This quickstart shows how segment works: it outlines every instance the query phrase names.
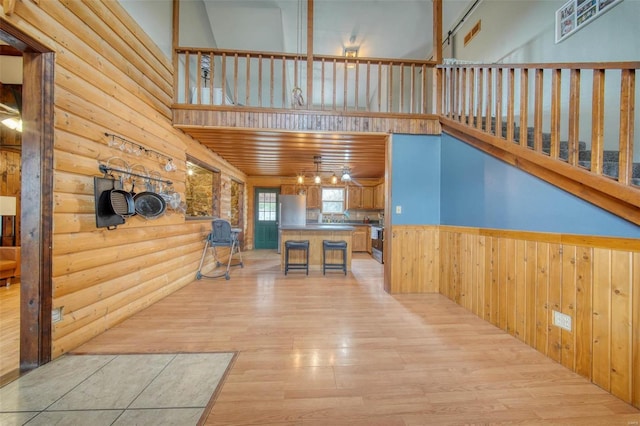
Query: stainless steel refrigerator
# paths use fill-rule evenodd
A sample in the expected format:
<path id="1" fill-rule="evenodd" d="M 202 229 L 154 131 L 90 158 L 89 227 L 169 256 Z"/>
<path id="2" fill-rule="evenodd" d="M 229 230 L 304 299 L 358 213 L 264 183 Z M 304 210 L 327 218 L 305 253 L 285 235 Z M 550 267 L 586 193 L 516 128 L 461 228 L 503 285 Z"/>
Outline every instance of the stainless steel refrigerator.
<path id="1" fill-rule="evenodd" d="M 282 195 L 279 197 L 278 214 L 278 224 L 279 228 L 278 235 L 278 253 L 280 253 L 281 239 L 281 234 L 280 227 L 285 226 L 306 226 L 306 195 Z"/>

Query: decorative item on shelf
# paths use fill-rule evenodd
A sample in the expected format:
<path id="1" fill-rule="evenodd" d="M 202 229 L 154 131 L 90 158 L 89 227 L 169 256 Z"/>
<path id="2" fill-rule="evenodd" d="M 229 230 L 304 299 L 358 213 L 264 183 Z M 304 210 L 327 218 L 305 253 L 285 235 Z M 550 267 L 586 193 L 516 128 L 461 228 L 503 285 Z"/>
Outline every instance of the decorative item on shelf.
<path id="1" fill-rule="evenodd" d="M 164 170 L 168 172 L 176 171 L 177 167 L 172 158 L 154 150 L 145 147 L 135 142 L 126 139 L 117 135 L 109 133 L 104 134 L 110 138 L 108 146 L 118 149 L 123 152 L 134 155 L 139 156 L 145 155 L 149 157 L 156 157 L 163 165 Z"/>

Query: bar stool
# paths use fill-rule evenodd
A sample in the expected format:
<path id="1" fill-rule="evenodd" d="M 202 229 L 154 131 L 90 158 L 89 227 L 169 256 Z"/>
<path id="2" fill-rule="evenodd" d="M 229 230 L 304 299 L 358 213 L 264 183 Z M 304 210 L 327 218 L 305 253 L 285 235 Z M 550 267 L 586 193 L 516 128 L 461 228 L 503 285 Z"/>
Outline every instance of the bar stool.
<path id="1" fill-rule="evenodd" d="M 342 240 L 343 241 L 337 241 L 323 240 L 323 275 L 325 275 L 326 269 L 330 269 L 343 270 L 345 275 L 347 275 L 347 242 Z M 342 251 L 342 263 L 327 263 L 327 251 Z"/>
<path id="2" fill-rule="evenodd" d="M 309 240 L 304 240 L 298 241 L 290 240 L 285 242 L 285 276 L 289 270 L 306 270 L 306 275 L 308 275 L 309 267 Z M 304 263 L 289 263 L 289 250 L 305 250 L 306 262 Z"/>

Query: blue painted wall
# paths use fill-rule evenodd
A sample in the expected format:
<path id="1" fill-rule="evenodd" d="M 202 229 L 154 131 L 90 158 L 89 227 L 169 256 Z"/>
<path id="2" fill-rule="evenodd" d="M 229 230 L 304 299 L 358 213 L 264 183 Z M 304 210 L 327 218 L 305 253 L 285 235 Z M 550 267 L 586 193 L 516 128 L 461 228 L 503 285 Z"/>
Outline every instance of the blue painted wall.
<path id="1" fill-rule="evenodd" d="M 440 152 L 441 138 L 437 136 L 393 134 L 392 139 L 392 161 L 391 220 L 393 224 L 407 225 L 418 224 L 440 224 L 440 182 L 441 176 L 440 163 Z M 402 214 L 396 214 L 396 208 L 399 204 L 402 208 Z"/>
<path id="2" fill-rule="evenodd" d="M 640 227 L 570 194 L 548 183 L 484 153 L 447 134 L 443 133 L 441 137 L 441 224 L 450 225 L 574 234 L 640 238 Z M 394 162 L 393 180 L 396 175 Z"/>

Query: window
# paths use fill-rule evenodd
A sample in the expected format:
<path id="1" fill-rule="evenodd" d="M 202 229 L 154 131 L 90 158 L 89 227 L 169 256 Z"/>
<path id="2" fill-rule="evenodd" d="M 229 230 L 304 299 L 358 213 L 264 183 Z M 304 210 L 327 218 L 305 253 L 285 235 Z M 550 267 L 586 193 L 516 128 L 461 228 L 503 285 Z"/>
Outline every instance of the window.
<path id="1" fill-rule="evenodd" d="M 258 193 L 258 221 L 276 221 L 276 209 L 277 205 L 276 200 L 276 195 L 275 191 L 274 193 Z"/>
<path id="2" fill-rule="evenodd" d="M 345 189 L 341 188 L 322 188 L 322 213 L 329 213 L 342 214 L 344 211 Z"/>
<path id="3" fill-rule="evenodd" d="M 220 172 L 196 160 L 190 159 L 187 163 L 187 175 L 185 193 L 187 207 L 186 216 L 195 218 L 210 217 L 219 217 L 220 213 Z"/>

